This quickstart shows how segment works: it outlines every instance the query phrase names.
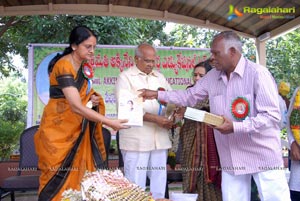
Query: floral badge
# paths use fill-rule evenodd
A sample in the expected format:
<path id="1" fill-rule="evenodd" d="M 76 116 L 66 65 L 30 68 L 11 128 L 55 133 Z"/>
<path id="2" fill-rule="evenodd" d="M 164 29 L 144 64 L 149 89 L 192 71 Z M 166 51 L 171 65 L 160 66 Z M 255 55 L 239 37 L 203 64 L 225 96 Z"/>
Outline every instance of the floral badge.
<path id="1" fill-rule="evenodd" d="M 92 84 L 92 79 L 94 76 L 94 72 L 92 66 L 88 63 L 84 63 L 82 68 L 82 72 L 85 78 L 87 79 L 88 83 L 88 87 L 86 93 L 87 95 L 90 92 Z"/>
<path id="2" fill-rule="evenodd" d="M 88 63 L 84 63 L 82 70 L 84 77 L 89 80 L 93 78 L 94 76 L 94 72 L 92 66 Z"/>
<path id="3" fill-rule="evenodd" d="M 231 105 L 231 112 L 233 117 L 238 120 L 244 120 L 248 115 L 250 110 L 249 105 L 249 104 L 248 100 L 244 97 L 236 97 L 238 98 L 234 99 Z"/>

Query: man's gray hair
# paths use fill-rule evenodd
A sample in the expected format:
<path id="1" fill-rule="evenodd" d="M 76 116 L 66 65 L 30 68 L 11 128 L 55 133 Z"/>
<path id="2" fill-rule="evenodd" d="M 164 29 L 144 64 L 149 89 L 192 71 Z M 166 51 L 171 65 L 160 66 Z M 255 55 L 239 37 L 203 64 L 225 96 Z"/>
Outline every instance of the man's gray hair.
<path id="1" fill-rule="evenodd" d="M 143 57 L 143 54 L 140 49 L 142 46 L 148 46 L 153 48 L 156 53 L 156 48 L 153 46 L 147 43 L 143 43 L 139 45 L 138 45 L 135 50 L 135 56 L 139 57 Z"/>
<path id="2" fill-rule="evenodd" d="M 224 31 L 218 34 L 213 37 L 213 41 L 218 38 L 223 38 L 224 40 L 226 50 L 227 52 L 229 48 L 233 47 L 241 53 L 242 53 L 242 45 L 243 45 L 241 40 L 239 36 L 233 31 Z"/>

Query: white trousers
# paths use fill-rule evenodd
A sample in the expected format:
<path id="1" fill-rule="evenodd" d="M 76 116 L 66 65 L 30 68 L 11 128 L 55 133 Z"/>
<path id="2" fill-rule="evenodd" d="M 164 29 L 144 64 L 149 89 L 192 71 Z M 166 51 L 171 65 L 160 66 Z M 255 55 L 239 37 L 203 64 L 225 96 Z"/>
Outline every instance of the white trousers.
<path id="1" fill-rule="evenodd" d="M 223 171 L 222 172 L 222 195 L 223 201 L 250 201 L 251 193 L 251 179 L 252 175 L 257 187 L 261 201 L 290 201 L 290 194 L 289 189 L 285 175 L 285 170 L 269 170 L 267 171 L 252 174 L 240 175 L 232 175 Z"/>
<path id="2" fill-rule="evenodd" d="M 154 199 L 163 198 L 165 197 L 166 179 L 167 172 L 166 171 L 167 154 L 167 150 L 155 150 L 146 152 L 142 152 L 132 151 L 121 150 L 123 158 L 124 164 L 124 169 L 125 177 L 130 181 L 138 185 L 145 190 L 146 186 L 146 177 L 150 178 L 150 191 Z"/>

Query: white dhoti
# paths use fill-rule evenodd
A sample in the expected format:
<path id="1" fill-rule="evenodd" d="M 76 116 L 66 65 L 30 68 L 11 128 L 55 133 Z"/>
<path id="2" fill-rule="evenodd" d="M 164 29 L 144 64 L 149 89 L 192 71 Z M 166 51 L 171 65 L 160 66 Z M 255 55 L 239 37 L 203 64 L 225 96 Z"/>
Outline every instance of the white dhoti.
<path id="1" fill-rule="evenodd" d="M 250 201 L 251 195 L 251 179 L 252 175 L 257 187 L 261 201 L 290 201 L 290 194 L 289 189 L 285 175 L 285 170 L 269 170 L 267 171 L 252 174 L 240 175 L 233 175 L 226 172 L 222 171 L 222 195 L 223 201 Z"/>
<path id="2" fill-rule="evenodd" d="M 142 152 L 132 151 L 121 150 L 124 162 L 124 169 L 125 177 L 145 190 L 146 186 L 146 177 L 150 178 L 150 191 L 154 199 L 164 198 L 165 194 L 166 183 L 167 171 L 166 173 L 167 167 L 166 169 L 167 157 L 167 150 L 155 150 L 146 152 Z"/>

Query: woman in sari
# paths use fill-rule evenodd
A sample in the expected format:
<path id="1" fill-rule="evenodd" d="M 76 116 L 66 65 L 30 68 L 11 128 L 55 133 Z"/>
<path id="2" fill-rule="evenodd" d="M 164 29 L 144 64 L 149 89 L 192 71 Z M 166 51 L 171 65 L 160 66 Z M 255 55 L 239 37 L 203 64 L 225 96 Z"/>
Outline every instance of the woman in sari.
<path id="1" fill-rule="evenodd" d="M 180 131 L 180 140 L 182 144 L 181 164 L 183 175 L 183 192 L 188 193 L 197 193 L 198 197 L 197 201 L 217 201 L 222 200 L 220 185 L 221 185 L 221 171 L 218 171 L 219 165 L 219 161 L 214 138 L 213 129 L 205 124 L 184 118 L 184 124 Z M 193 74 L 193 78 L 194 84 L 212 68 L 207 61 L 198 64 L 194 67 Z M 200 102 L 193 108 L 209 111 L 209 104 L 207 99 L 204 101 Z"/>
<path id="2" fill-rule="evenodd" d="M 91 88 L 91 79 L 93 76 L 93 70 L 86 61 L 93 57 L 97 39 L 96 35 L 88 28 L 84 26 L 78 26 L 73 29 L 69 37 L 69 46 L 60 54 L 53 58 L 49 64 L 48 70 L 50 82 L 50 99 L 44 110 L 40 126 L 38 131 L 35 136 L 35 146 L 37 154 L 39 158 L 39 167 L 41 171 L 39 193 L 39 200 L 43 201 L 50 200 L 61 200 L 63 192 L 67 189 L 71 189 L 80 190 L 80 183 L 85 171 L 94 171 L 98 168 L 105 168 L 106 154 L 102 134 L 102 125 L 104 124 L 116 130 L 128 127 L 121 125 L 128 120 L 109 119 L 104 116 L 105 107 L 102 97 Z"/>

